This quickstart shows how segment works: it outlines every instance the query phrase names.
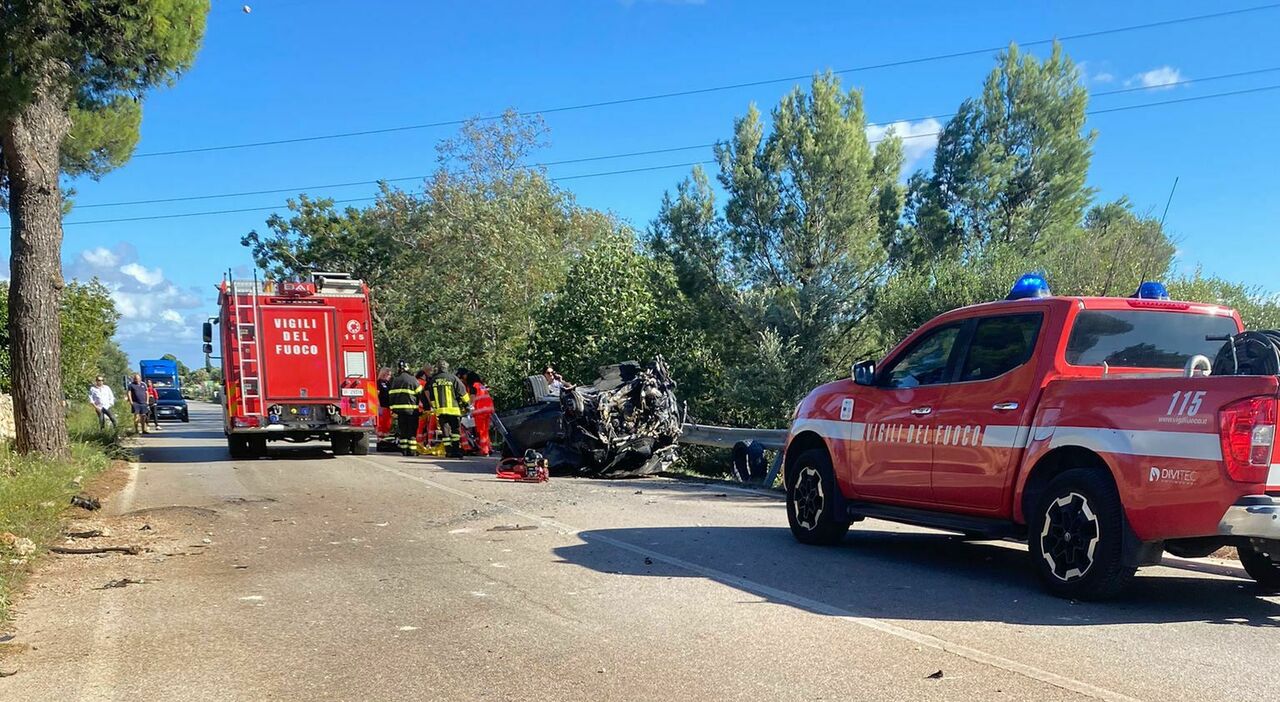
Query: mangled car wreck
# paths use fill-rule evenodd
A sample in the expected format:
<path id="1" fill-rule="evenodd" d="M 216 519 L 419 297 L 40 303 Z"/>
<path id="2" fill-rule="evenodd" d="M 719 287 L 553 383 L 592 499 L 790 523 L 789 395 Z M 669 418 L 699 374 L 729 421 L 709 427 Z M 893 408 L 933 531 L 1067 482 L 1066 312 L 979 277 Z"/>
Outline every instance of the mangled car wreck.
<path id="1" fill-rule="evenodd" d="M 533 392 L 536 402 L 500 416 L 506 435 L 506 453 L 518 456 L 528 449 L 538 450 L 547 458 L 552 474 L 619 477 L 651 475 L 662 471 L 674 462 L 683 419 L 675 394 L 676 383 L 671 377 L 666 363 L 660 356 L 645 366 L 633 361 L 600 367 L 600 376 L 593 384 L 564 388 L 557 397 Z"/>

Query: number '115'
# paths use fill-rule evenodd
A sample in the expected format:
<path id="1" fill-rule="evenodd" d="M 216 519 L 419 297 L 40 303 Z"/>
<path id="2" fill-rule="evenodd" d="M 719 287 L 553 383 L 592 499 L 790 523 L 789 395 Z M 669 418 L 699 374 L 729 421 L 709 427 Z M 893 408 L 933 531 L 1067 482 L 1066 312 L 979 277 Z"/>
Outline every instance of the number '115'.
<path id="1" fill-rule="evenodd" d="M 1206 391 L 1175 391 L 1172 395 L 1171 402 L 1166 413 L 1167 416 L 1195 416 L 1201 408 L 1203 398 L 1206 394 Z"/>

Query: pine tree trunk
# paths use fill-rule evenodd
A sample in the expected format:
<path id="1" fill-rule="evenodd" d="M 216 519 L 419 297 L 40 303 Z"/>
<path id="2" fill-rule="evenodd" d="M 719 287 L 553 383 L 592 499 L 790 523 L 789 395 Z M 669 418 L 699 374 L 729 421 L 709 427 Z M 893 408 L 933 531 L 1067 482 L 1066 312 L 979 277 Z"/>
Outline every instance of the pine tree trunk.
<path id="1" fill-rule="evenodd" d="M 9 288 L 10 347 L 17 451 L 65 457 L 69 450 L 61 377 L 61 342 L 59 311 L 63 282 L 61 271 L 62 197 L 59 181 L 61 144 L 71 125 L 62 96 L 48 86 L 56 83 L 49 79 L 23 108 L 0 123 L 0 134 L 8 179 L 8 200 L 11 229 L 11 280 Z"/>

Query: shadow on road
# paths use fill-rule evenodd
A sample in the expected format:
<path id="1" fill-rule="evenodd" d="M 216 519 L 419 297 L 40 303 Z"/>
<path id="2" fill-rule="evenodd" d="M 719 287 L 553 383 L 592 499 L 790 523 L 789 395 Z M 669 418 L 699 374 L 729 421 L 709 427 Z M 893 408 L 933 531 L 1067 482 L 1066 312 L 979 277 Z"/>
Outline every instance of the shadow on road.
<path id="1" fill-rule="evenodd" d="M 968 542 L 946 535 L 854 530 L 839 546 L 823 548 L 797 544 L 785 527 L 666 527 L 595 530 L 578 534 L 586 543 L 554 549 L 562 561 L 605 573 L 652 577 L 706 577 L 792 607 L 799 598 L 858 615 L 892 619 L 942 621 L 998 621 L 1023 625 L 1089 626 L 1129 623 L 1205 622 L 1236 626 L 1280 627 L 1280 603 L 1262 598 L 1254 583 L 1233 578 L 1169 576 L 1167 571 L 1143 570 L 1123 599 L 1101 603 L 1074 603 L 1045 595 L 1028 565 L 1026 549 L 1004 544 Z M 644 555 L 615 547 L 612 540 L 693 564 L 694 570 L 657 560 L 647 564 Z M 777 598 L 779 590 L 797 598 Z"/>

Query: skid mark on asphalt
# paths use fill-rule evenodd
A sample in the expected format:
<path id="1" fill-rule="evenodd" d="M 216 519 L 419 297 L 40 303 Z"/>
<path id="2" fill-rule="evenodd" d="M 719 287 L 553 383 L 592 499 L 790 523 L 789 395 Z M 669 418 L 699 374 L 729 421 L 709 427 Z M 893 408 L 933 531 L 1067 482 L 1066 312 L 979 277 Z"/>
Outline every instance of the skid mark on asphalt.
<path id="1" fill-rule="evenodd" d="M 522 511 L 514 507 L 448 486 L 426 477 L 403 471 L 366 457 L 352 457 L 386 472 L 471 501 L 478 501 L 504 510 L 567 535 L 574 535 L 588 542 L 597 542 L 647 557 L 744 591 L 772 600 L 819 613 L 975 662 L 1027 677 L 1033 680 L 1102 700 L 1118 702 L 1136 702 L 1136 698 L 1000 656 L 881 620 L 810 598 L 773 587 L 600 534 L 585 534 L 571 525 Z"/>

